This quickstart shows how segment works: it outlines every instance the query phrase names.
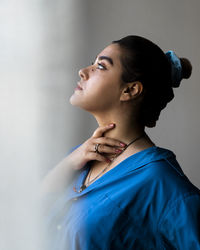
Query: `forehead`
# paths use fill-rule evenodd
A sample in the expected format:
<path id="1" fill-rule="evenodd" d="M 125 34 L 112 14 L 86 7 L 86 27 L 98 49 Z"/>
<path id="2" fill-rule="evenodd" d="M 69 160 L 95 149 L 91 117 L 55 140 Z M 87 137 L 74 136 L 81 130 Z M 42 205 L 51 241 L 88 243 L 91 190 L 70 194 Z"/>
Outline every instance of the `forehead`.
<path id="1" fill-rule="evenodd" d="M 121 56 L 121 50 L 119 45 L 117 44 L 111 44 L 106 47 L 98 54 L 97 58 L 102 57 L 100 56 L 105 56 L 111 58 L 113 62 L 113 65 L 121 66 L 120 58 Z"/>

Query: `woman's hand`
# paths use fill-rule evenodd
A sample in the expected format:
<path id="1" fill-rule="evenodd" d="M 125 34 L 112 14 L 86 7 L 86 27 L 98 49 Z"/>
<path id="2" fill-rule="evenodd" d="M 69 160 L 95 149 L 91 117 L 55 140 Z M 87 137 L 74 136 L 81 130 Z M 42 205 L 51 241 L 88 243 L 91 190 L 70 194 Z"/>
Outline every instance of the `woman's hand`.
<path id="1" fill-rule="evenodd" d="M 92 160 L 102 161 L 110 162 L 109 158 L 106 156 L 115 154 L 120 153 L 126 145 L 118 140 L 102 136 L 105 132 L 114 128 L 116 126 L 113 124 L 108 124 L 110 125 L 99 127 L 96 129 L 91 137 L 75 150 L 61 161 L 57 166 L 53 168 L 43 180 L 41 184 L 41 194 L 54 193 L 62 191 L 71 179 L 74 173 L 84 167 L 86 163 Z M 95 152 L 95 144 L 99 144 L 98 148 L 98 152 Z"/>
<path id="2" fill-rule="evenodd" d="M 71 166 L 74 170 L 78 170 L 85 166 L 86 163 L 92 160 L 95 160 L 103 162 L 110 162 L 110 158 L 109 160 L 108 155 L 115 155 L 122 152 L 123 148 L 127 145 L 122 142 L 108 137 L 104 137 L 103 134 L 109 130 L 113 129 L 116 126 L 113 124 L 108 124 L 110 125 L 98 127 L 94 132 L 93 135 L 78 148 L 71 153 L 68 157 Z M 95 152 L 95 144 L 99 144 L 98 148 L 98 152 Z"/>

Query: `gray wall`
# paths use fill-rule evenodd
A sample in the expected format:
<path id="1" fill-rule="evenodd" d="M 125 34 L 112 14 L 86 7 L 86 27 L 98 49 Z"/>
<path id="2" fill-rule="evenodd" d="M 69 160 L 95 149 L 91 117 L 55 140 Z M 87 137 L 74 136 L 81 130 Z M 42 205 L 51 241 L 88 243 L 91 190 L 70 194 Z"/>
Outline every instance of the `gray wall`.
<path id="1" fill-rule="evenodd" d="M 165 51 L 172 49 L 180 56 L 188 57 L 193 65 L 193 73 L 190 79 L 182 82 L 181 88 L 175 90 L 175 98 L 161 114 L 157 127 L 146 131 L 158 146 L 169 148 L 174 151 L 184 171 L 194 184 L 200 187 L 200 169 L 198 156 L 200 143 L 200 118 L 199 111 L 200 103 L 199 99 L 200 87 L 199 81 L 200 75 L 199 67 L 200 63 L 200 34 L 199 30 L 200 18 L 199 14 L 200 6 L 200 0 L 100 0 L 59 0 L 55 1 L 43 0 L 9 0 L 0 2 L 0 13 L 1 17 L 0 28 L 0 109 L 1 113 L 0 118 L 0 147 L 1 151 L 0 164 L 0 201 L 3 205 L 0 209 L 0 249 L 40 249 L 37 245 L 40 241 L 38 231 L 38 210 L 35 200 L 35 191 L 42 176 L 59 161 L 71 147 L 81 143 L 89 137 L 97 126 L 96 122 L 91 115 L 70 105 L 68 100 L 72 93 L 78 79 L 78 70 L 92 62 L 97 54 L 113 40 L 118 39 L 129 34 L 136 34 L 149 38 L 159 45 Z"/>
<path id="2" fill-rule="evenodd" d="M 41 157 L 42 168 L 46 169 L 53 166 L 65 153 L 70 147 L 80 143 L 89 137 L 98 124 L 90 114 L 69 105 L 68 100 L 76 84 L 79 69 L 91 63 L 98 53 L 113 40 L 117 39 L 129 34 L 137 34 L 148 38 L 155 42 L 165 51 L 172 49 L 180 56 L 187 57 L 191 60 L 193 67 L 192 78 L 182 81 L 181 87 L 175 90 L 175 98 L 162 113 L 156 128 L 146 130 L 158 146 L 169 148 L 174 151 L 183 169 L 193 183 L 200 187 L 200 168 L 198 160 L 198 155 L 200 139 L 199 127 L 200 123 L 200 116 L 199 111 L 200 103 L 198 98 L 200 89 L 199 78 L 200 52 L 199 48 L 200 40 L 199 24 L 200 20 L 199 12 L 200 4 L 199 0 L 171 0 L 167 1 L 163 0 L 108 0 L 88 0 L 86 1 L 74 1 L 73 8 L 74 15 L 70 16 L 69 5 L 63 1 L 48 3 L 46 11 L 42 9 L 42 16 L 44 30 L 42 47 L 45 51 L 43 63 L 42 74 L 44 80 L 40 88 L 42 97 L 40 101 L 41 114 L 39 122 L 41 136 L 39 142 Z"/>
<path id="3" fill-rule="evenodd" d="M 200 52 L 199 48 L 200 40 L 200 34 L 199 30 L 200 18 L 199 14 L 200 6 L 200 2 L 197 0 L 186 1 L 188 0 L 161 0 L 157 1 L 151 0 L 150 1 L 144 0 L 105 0 L 97 1 L 92 0 L 87 1 L 88 13 L 88 24 L 87 29 L 89 32 L 89 37 L 88 44 L 84 44 L 84 50 L 88 51 L 89 63 L 101 49 L 113 40 L 117 39 L 129 34 L 137 34 L 148 38 L 155 42 L 165 51 L 172 49 L 180 56 L 186 57 L 190 59 L 193 65 L 193 70 L 192 77 L 188 80 L 183 80 L 180 88 L 175 89 L 175 98 L 161 114 L 160 119 L 155 129 L 146 129 L 148 133 L 158 146 L 169 148 L 174 151 L 180 164 L 184 171 L 194 184 L 200 187 L 200 166 L 198 157 L 200 142 L 200 135 L 199 131 L 200 125 L 200 113 L 199 115 L 200 102 L 199 98 L 200 88 L 199 80 L 200 76 Z M 88 137 L 96 126 L 96 122 L 85 114 L 85 118 L 80 120 L 82 124 L 80 127 L 79 136 L 74 141 L 77 143 L 83 139 Z M 85 59 L 84 66 L 88 63 Z M 85 130 L 83 127 L 91 129 Z"/>

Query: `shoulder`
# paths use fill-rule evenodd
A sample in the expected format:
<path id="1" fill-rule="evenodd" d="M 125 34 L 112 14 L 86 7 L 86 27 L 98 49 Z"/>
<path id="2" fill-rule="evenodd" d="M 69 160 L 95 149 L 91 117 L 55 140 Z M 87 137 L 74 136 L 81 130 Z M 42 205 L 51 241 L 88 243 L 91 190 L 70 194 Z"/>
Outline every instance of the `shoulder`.
<path id="1" fill-rule="evenodd" d="M 200 195 L 196 192 L 189 192 L 191 193 L 186 193 L 179 197 L 175 200 L 169 204 L 162 216 L 158 225 L 158 234 L 160 237 L 161 243 L 166 247 L 172 247 L 176 249 L 200 249 L 200 217 Z"/>
<path id="2" fill-rule="evenodd" d="M 172 249 L 200 249 L 200 201 L 200 190 L 192 184 L 182 170 L 174 154 L 169 152 L 166 156 L 154 161 L 153 160 L 146 165 L 147 177 L 149 181 L 154 189 L 154 196 L 156 196 L 157 206 L 161 212 L 157 222 L 158 234 L 164 247 Z"/>
<path id="3" fill-rule="evenodd" d="M 151 168 L 149 176 L 149 181 L 152 185 L 153 190 L 156 191 L 153 196 L 156 196 L 156 200 L 159 202 L 156 204 L 163 208 L 161 218 L 167 213 L 175 208 L 176 208 L 177 214 L 178 215 L 180 211 L 177 210 L 184 209 L 184 205 L 196 206 L 200 209 L 200 192 L 198 188 L 194 185 L 191 182 L 185 175 L 180 168 L 177 162 L 170 162 L 170 158 L 168 161 L 164 160 L 157 162 L 151 163 L 150 169 Z M 190 210 L 190 207 L 186 208 Z"/>
<path id="4" fill-rule="evenodd" d="M 140 152 L 130 157 L 123 163 L 124 167 L 121 169 L 120 174 L 125 174 L 125 176 L 128 176 L 129 181 L 129 185 L 125 185 L 125 190 L 129 189 L 144 193 L 145 193 L 158 201 L 158 203 L 162 202 L 166 204 L 174 200 L 178 197 L 191 192 L 199 193 L 198 188 L 194 186 L 186 176 L 182 170 L 176 158 L 175 154 L 171 151 L 167 149 L 157 147 L 153 147 L 146 150 Z M 132 192 L 133 194 L 136 192 Z"/>
<path id="5" fill-rule="evenodd" d="M 140 191 L 146 192 L 148 197 L 151 197 L 152 204 L 155 206 L 160 215 L 158 219 L 162 217 L 170 209 L 181 201 L 190 200 L 198 203 L 200 199 L 200 192 L 198 188 L 194 186 L 184 173 L 181 168 L 178 162 L 174 153 L 166 149 L 160 148 L 154 148 L 147 156 L 149 160 L 147 162 L 143 159 L 144 164 L 138 169 L 137 179 L 142 179 L 143 185 L 140 185 Z"/>
<path id="6" fill-rule="evenodd" d="M 171 249 L 200 249 L 200 190 L 194 186 L 184 173 L 179 164 L 174 153 L 165 149 L 159 148 L 154 151 L 154 156 L 144 167 L 149 188 L 148 189 L 152 196 L 159 215 L 157 218 L 157 226 L 158 234 L 160 237 L 161 244 L 164 248 Z"/>
<path id="7" fill-rule="evenodd" d="M 178 191 L 182 194 L 191 192 L 195 192 L 199 194 L 199 189 L 193 185 L 186 175 L 184 173 L 176 158 L 176 155 L 171 151 L 167 149 L 157 147 L 155 151 L 154 150 L 154 155 L 151 159 L 144 167 L 144 169 L 146 173 L 147 178 L 151 181 L 156 182 L 162 186 L 159 186 L 164 188 L 166 192 L 175 193 L 178 195 Z"/>

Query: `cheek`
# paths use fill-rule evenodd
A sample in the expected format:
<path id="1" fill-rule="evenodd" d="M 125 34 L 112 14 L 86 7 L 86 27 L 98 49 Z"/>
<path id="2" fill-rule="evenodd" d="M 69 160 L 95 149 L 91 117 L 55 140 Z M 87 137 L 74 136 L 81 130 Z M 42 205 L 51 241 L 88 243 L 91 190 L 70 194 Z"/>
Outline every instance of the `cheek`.
<path id="1" fill-rule="evenodd" d="M 86 94 L 89 98 L 89 96 L 95 98 L 96 101 L 97 99 L 103 101 L 103 100 L 105 101 L 110 99 L 112 100 L 117 98 L 118 89 L 116 85 L 110 81 L 110 83 L 107 79 L 107 81 L 99 82 L 94 85 L 88 86 L 88 88 L 86 90 Z"/>
<path id="2" fill-rule="evenodd" d="M 113 79 L 108 79 L 108 77 L 102 78 L 101 76 L 100 80 L 98 77 L 92 79 L 85 84 L 83 91 L 75 91 L 75 92 L 70 99 L 70 103 L 73 105 L 78 106 L 88 111 L 90 111 L 105 110 L 115 106 L 119 101 L 120 95 L 119 91 L 119 87 L 120 86 L 116 85 L 121 83 L 114 82 Z"/>
<path id="3" fill-rule="evenodd" d="M 118 88 L 118 82 L 116 81 L 116 77 L 113 77 L 113 73 L 110 77 L 110 74 L 109 76 L 107 75 L 94 78 L 91 82 L 90 81 L 86 87 L 87 90 L 87 87 L 89 91 L 94 92 L 97 94 L 102 94 L 109 93 L 116 92 Z"/>

